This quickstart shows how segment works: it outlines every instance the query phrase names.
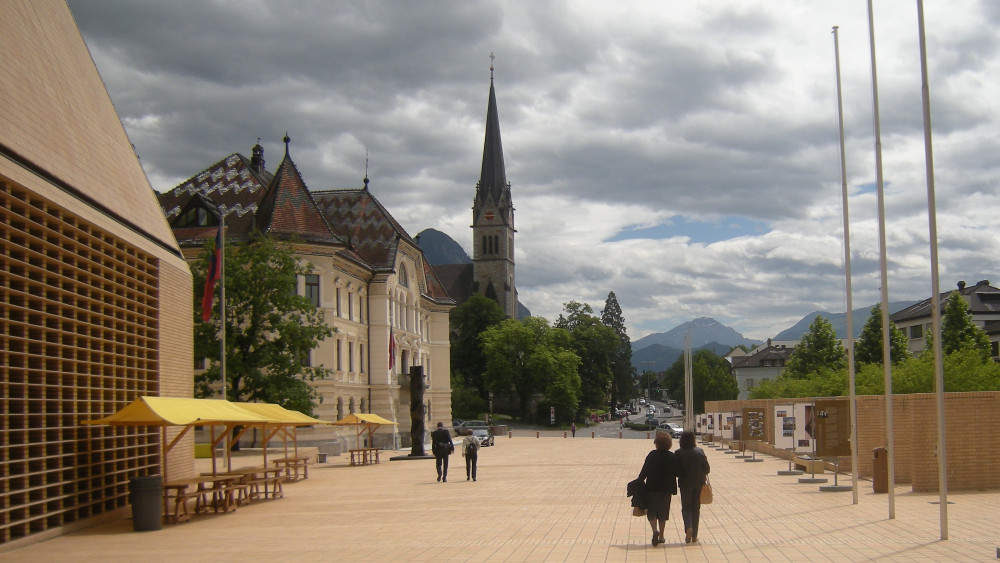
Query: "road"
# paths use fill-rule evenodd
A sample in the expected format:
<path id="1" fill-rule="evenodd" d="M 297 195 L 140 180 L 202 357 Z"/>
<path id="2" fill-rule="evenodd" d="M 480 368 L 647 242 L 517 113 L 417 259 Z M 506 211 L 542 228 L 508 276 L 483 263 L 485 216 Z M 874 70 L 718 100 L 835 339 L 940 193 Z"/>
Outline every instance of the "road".
<path id="1" fill-rule="evenodd" d="M 604 437 L 617 438 L 620 431 L 623 439 L 647 439 L 651 431 L 644 430 L 633 430 L 629 428 L 622 428 L 618 420 L 609 422 L 603 422 L 585 429 L 594 432 L 596 437 Z M 670 415 L 663 414 L 668 404 L 660 401 L 651 401 L 658 411 L 655 417 L 657 425 L 666 422 L 684 423 L 679 409 L 673 409 Z M 629 417 L 630 421 L 642 421 L 646 420 L 647 405 L 640 405 L 640 412 Z"/>

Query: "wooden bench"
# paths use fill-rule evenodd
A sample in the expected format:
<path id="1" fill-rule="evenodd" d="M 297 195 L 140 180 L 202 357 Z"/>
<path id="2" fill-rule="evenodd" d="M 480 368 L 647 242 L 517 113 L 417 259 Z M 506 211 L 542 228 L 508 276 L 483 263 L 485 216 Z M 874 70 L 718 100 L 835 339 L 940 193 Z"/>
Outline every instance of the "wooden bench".
<path id="1" fill-rule="evenodd" d="M 808 473 L 815 474 L 820 474 L 824 473 L 826 465 L 825 461 L 821 459 L 816 459 L 806 456 L 796 456 L 793 460 L 793 464 L 795 468 L 800 469 Z"/>

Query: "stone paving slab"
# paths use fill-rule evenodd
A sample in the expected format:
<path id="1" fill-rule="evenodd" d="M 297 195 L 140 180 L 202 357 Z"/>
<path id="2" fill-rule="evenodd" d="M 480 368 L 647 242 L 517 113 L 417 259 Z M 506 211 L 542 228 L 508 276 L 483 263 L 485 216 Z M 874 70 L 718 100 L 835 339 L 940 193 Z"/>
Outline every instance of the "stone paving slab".
<path id="1" fill-rule="evenodd" d="M 433 460 L 384 461 L 378 465 L 350 467 L 346 455 L 312 466 L 309 479 L 284 486 L 285 498 L 248 505 L 231 514 L 196 515 L 191 521 L 150 532 L 132 532 L 131 520 L 122 520 L 0 554 L 0 561 L 272 561 L 501 561 L 506 562 L 565 561 L 643 562 L 648 561 L 995 561 L 1000 540 L 1000 491 L 954 492 L 949 495 L 949 540 L 940 541 L 938 494 L 911 494 L 904 485 L 896 488 L 896 519 L 888 520 L 888 495 L 874 495 L 869 481 L 859 482 L 859 504 L 853 505 L 851 492 L 820 493 L 818 484 L 798 484 L 798 477 L 776 475 L 788 462 L 765 456 L 762 463 L 748 463 L 708 447 L 716 502 L 703 508 L 699 544 L 685 545 L 678 496 L 674 498 L 664 544 L 652 548 L 647 520 L 632 516 L 624 485 L 637 475 L 652 440 L 578 437 L 567 439 L 560 433 L 542 433 L 538 439 L 533 431 L 498 437 L 495 446 L 481 450 L 478 482 L 466 481 L 462 455 L 453 455 L 448 483 L 436 483 Z"/>

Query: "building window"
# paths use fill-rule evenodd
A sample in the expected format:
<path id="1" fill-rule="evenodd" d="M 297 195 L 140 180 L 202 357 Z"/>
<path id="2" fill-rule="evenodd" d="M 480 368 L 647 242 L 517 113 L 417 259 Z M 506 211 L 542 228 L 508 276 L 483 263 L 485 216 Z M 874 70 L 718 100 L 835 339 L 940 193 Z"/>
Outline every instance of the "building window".
<path id="1" fill-rule="evenodd" d="M 348 371 L 353 373 L 354 369 L 354 351 L 353 342 L 348 342 Z"/>
<path id="2" fill-rule="evenodd" d="M 190 227 L 195 227 L 218 226 L 218 220 L 205 209 L 198 206 L 187 211 L 176 220 L 173 225 L 175 228 Z"/>
<path id="3" fill-rule="evenodd" d="M 405 267 L 401 266 L 399 270 L 398 281 L 399 285 L 405 287 L 409 287 L 407 270 Z"/>
<path id="4" fill-rule="evenodd" d="M 206 369 L 206 359 L 204 358 L 199 358 L 201 359 L 196 359 L 194 365 L 194 369 L 198 370 L 202 370 Z"/>
<path id="5" fill-rule="evenodd" d="M 295 360 L 301 365 L 305 367 L 311 367 L 311 350 L 306 350 L 304 351 L 296 351 L 294 354 Z"/>
<path id="6" fill-rule="evenodd" d="M 342 371 L 342 343 L 339 339 L 336 342 L 336 371 Z"/>
<path id="7" fill-rule="evenodd" d="M 336 296 L 335 307 L 336 314 L 339 318 L 341 315 L 341 288 L 337 287 L 335 294 Z"/>
<path id="8" fill-rule="evenodd" d="M 364 344 L 359 344 L 359 355 L 360 373 L 365 373 L 365 349 Z"/>
<path id="9" fill-rule="evenodd" d="M 922 338 L 923 334 L 923 329 L 922 325 L 915 325 L 910 327 L 910 339 L 918 339 Z"/>
<path id="10" fill-rule="evenodd" d="M 354 299 L 353 293 L 349 292 L 347 297 L 348 301 L 348 319 L 354 321 L 354 306 L 353 308 Z"/>
<path id="11" fill-rule="evenodd" d="M 319 276 L 314 274 L 307 274 L 305 277 L 305 297 L 309 299 L 315 307 L 319 307 L 320 303 L 320 299 Z"/>
<path id="12" fill-rule="evenodd" d="M 754 386 L 754 381 L 751 377 L 746 380 L 746 389 L 752 389 Z"/>

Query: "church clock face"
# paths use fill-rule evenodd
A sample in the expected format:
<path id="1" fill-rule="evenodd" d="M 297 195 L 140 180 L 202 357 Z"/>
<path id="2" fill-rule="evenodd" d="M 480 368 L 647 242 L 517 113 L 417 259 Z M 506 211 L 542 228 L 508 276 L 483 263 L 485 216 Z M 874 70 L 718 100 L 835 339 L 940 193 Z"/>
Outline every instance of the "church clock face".
<path id="1" fill-rule="evenodd" d="M 495 214 L 491 211 L 487 211 L 484 215 L 485 220 L 491 222 L 495 219 Z"/>

